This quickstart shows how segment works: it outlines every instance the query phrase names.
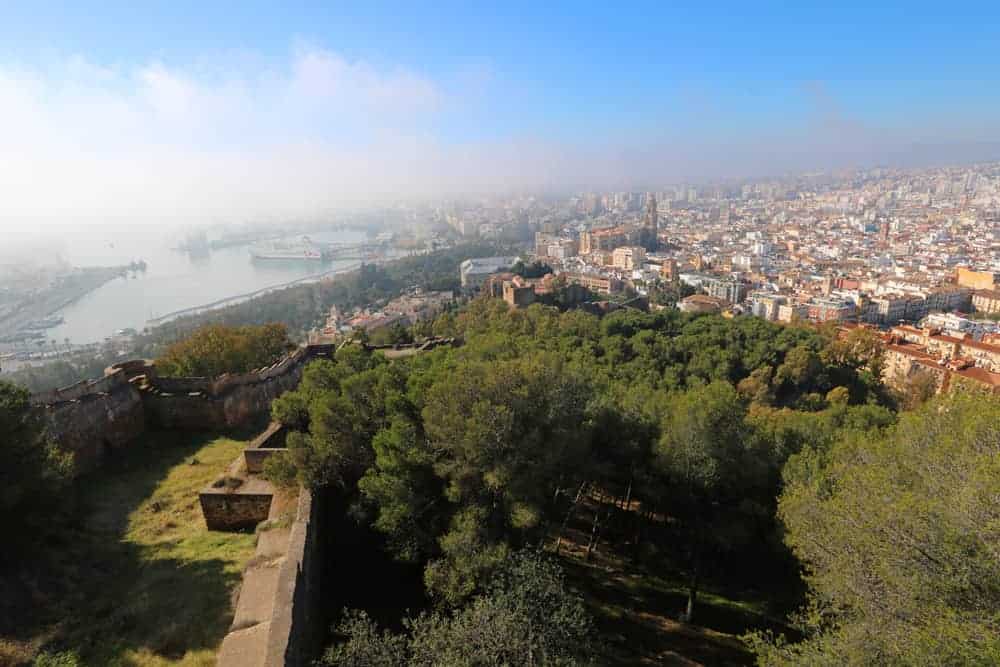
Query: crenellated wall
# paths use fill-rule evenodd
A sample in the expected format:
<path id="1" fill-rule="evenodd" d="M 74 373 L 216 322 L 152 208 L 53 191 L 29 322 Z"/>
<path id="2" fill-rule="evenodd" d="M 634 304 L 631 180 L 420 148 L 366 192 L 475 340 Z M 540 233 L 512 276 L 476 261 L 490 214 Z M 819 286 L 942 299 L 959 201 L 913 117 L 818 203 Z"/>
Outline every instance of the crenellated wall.
<path id="1" fill-rule="evenodd" d="M 52 405 L 77 400 L 89 395 L 107 394 L 128 385 L 128 375 L 121 369 L 113 366 L 105 370 L 105 375 L 101 378 L 93 380 L 83 380 L 70 386 L 32 395 L 31 400 L 35 405 Z"/>
<path id="2" fill-rule="evenodd" d="M 300 381 L 304 365 L 311 357 L 304 356 L 297 359 L 295 364 L 284 366 L 282 374 L 268 374 L 255 377 L 241 376 L 236 380 L 227 380 L 227 375 L 213 381 L 197 379 L 186 385 L 181 379 L 172 379 L 168 384 L 157 378 L 141 389 L 143 403 L 150 426 L 154 428 L 184 430 L 217 430 L 242 425 L 267 413 L 273 400 L 286 391 L 294 389 Z"/>
<path id="3" fill-rule="evenodd" d="M 48 432 L 64 450 L 73 453 L 77 471 L 85 471 L 91 469 L 113 454 L 114 449 L 124 446 L 146 431 L 145 413 L 139 391 L 132 384 L 115 382 L 106 386 L 107 391 L 85 394 L 78 398 L 42 406 Z"/>
<path id="4" fill-rule="evenodd" d="M 50 436 L 66 450 L 73 453 L 79 470 L 90 469 L 117 447 L 123 446 L 149 428 L 181 430 L 222 430 L 244 425 L 267 415 L 274 399 L 298 385 L 305 365 L 314 358 L 332 356 L 333 348 L 330 344 L 301 347 L 271 366 L 243 374 L 223 375 L 216 378 L 171 378 L 158 376 L 153 362 L 142 360 L 129 361 L 109 367 L 102 378 L 78 383 L 68 387 L 34 395 L 31 400 L 44 414 Z"/>

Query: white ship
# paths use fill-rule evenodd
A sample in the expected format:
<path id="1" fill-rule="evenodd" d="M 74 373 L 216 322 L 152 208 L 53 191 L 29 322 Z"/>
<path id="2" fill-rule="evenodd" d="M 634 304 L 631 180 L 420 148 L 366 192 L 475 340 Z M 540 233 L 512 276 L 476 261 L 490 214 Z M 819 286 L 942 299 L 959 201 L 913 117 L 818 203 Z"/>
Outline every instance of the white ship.
<path id="1" fill-rule="evenodd" d="M 292 242 L 280 241 L 272 241 L 250 247 L 251 258 L 265 260 L 323 260 L 323 254 L 321 248 L 312 242 L 307 236 L 303 236 L 301 240 Z"/>

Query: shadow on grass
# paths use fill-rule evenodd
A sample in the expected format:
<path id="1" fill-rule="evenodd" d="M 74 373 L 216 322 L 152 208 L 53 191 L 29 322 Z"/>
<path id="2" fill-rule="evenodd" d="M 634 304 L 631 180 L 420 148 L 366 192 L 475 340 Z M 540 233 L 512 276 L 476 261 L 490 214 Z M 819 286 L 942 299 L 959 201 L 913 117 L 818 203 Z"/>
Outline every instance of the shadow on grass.
<path id="1" fill-rule="evenodd" d="M 640 574 L 609 571 L 603 567 L 590 565 L 573 558 L 563 558 L 563 565 L 570 583 L 584 596 L 604 641 L 606 651 L 600 663 L 614 665 L 663 664 L 752 665 L 752 657 L 735 636 L 760 625 L 762 620 L 754 614 L 703 600 L 697 605 L 695 623 L 688 625 L 677 620 L 686 603 L 686 596 L 680 591 L 665 590 L 657 579 Z"/>
<path id="2" fill-rule="evenodd" d="M 623 536 L 602 543 L 590 563 L 584 557 L 591 527 L 579 519 L 565 532 L 561 559 L 569 584 L 582 594 L 594 618 L 601 637 L 599 664 L 618 665 L 653 664 L 684 665 L 752 665 L 754 659 L 738 636 L 751 630 L 769 629 L 790 635 L 789 629 L 778 620 L 784 614 L 771 616 L 772 599 L 764 579 L 733 572 L 744 576 L 704 577 L 691 624 L 679 621 L 688 600 L 682 571 L 671 561 L 669 548 L 662 544 L 638 563 L 630 561 L 631 547 Z M 747 590 L 746 583 L 763 584 L 764 590 Z"/>
<path id="3" fill-rule="evenodd" d="M 198 497 L 187 488 L 209 473 L 195 457 L 216 435 L 151 432 L 126 447 L 111 451 L 101 469 L 80 477 L 74 485 L 76 510 L 71 525 L 49 527 L 37 560 L 20 573 L 32 588 L 30 606 L 14 621 L 14 636 L 23 639 L 44 636 L 43 650 L 76 650 L 87 664 L 143 664 L 124 657 L 127 652 L 150 653 L 167 661 L 179 659 L 191 650 L 214 649 L 225 634 L 231 619 L 232 593 L 241 576 L 231 561 L 211 556 L 214 550 L 226 550 L 230 536 L 208 532 L 194 508 Z M 189 477 L 178 482 L 170 503 L 143 503 L 155 494 L 175 467 L 186 462 L 193 467 Z M 130 525 L 143 524 L 142 543 L 129 535 Z M 181 542 L 186 540 L 182 554 L 176 553 Z"/>

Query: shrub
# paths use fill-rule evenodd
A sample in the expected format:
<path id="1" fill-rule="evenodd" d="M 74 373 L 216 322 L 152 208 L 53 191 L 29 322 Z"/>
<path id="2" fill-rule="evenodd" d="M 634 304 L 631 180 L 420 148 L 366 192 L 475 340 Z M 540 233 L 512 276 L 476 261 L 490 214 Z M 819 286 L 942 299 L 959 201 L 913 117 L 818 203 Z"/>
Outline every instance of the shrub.
<path id="1" fill-rule="evenodd" d="M 263 477 L 277 486 L 285 488 L 291 487 L 297 484 L 297 469 L 286 452 L 279 451 L 274 453 L 264 461 L 263 469 L 262 473 Z"/>

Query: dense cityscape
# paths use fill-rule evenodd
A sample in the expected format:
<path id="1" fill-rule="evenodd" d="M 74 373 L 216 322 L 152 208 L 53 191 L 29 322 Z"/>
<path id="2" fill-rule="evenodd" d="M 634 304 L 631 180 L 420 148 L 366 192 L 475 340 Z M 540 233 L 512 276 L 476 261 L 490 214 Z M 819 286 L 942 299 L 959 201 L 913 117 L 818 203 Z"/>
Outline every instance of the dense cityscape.
<path id="1" fill-rule="evenodd" d="M 705 187 L 684 186 L 653 192 L 587 193 L 554 203 L 520 199 L 492 208 L 458 208 L 443 215 L 461 237 L 515 240 L 533 231 L 533 244 L 525 256 L 546 263 L 569 284 L 578 284 L 621 301 L 636 296 L 647 298 L 650 308 L 676 307 L 685 312 L 721 313 L 728 317 L 753 316 L 784 323 L 805 322 L 878 327 L 890 344 L 889 382 L 903 381 L 922 369 L 934 373 L 940 386 L 953 373 L 993 391 L 1000 389 L 1000 340 L 997 323 L 1000 302 L 1000 164 L 916 170 L 875 169 L 832 175 L 806 175 L 781 181 Z M 502 275 L 516 260 L 500 258 L 463 267 L 463 287 L 479 287 L 495 273 L 495 294 L 523 307 L 550 289 L 545 281 Z"/>

